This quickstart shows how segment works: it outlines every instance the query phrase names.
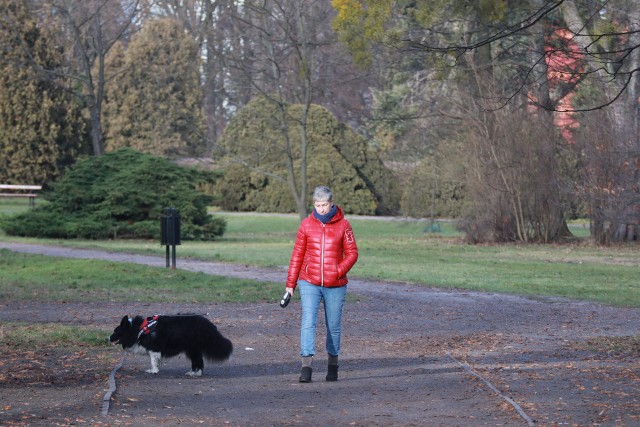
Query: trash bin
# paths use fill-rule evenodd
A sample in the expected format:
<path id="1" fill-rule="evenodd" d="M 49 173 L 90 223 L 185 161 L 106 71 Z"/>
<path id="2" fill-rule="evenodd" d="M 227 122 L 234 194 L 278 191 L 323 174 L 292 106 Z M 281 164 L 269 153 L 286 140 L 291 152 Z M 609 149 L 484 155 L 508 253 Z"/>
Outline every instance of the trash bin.
<path id="1" fill-rule="evenodd" d="M 181 217 L 176 208 L 165 208 L 161 217 L 161 245 L 181 245 L 181 230 L 180 232 L 181 224 Z"/>

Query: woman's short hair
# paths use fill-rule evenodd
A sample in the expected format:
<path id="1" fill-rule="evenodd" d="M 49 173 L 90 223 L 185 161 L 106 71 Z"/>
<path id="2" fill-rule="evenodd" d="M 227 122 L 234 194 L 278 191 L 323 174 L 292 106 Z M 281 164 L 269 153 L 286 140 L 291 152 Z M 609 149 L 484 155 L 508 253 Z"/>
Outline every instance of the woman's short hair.
<path id="1" fill-rule="evenodd" d="M 314 189 L 312 198 L 314 203 L 315 202 L 319 202 L 332 201 L 333 199 L 333 194 L 330 188 L 326 186 L 319 186 Z"/>

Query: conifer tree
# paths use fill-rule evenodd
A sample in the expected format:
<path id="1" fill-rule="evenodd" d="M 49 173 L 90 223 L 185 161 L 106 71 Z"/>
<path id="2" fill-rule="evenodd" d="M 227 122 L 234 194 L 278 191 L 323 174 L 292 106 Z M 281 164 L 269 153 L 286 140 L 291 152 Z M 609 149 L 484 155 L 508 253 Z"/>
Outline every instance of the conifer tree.
<path id="1" fill-rule="evenodd" d="M 107 59 L 107 69 L 114 72 L 118 77 L 106 83 L 104 117 L 106 141 L 105 146 L 107 151 L 129 146 L 143 153 L 165 156 L 182 155 L 194 155 L 204 148 L 204 119 L 202 109 L 202 93 L 200 87 L 198 68 L 198 47 L 195 41 L 185 33 L 174 20 L 166 18 L 147 22 L 125 50 L 124 45 L 114 46 Z"/>
<path id="2" fill-rule="evenodd" d="M 0 17 L 0 45 L 2 52 L 0 63 L 0 155 L 0 181 L 4 183 L 27 184 L 46 184 L 56 179 L 63 171 L 87 147 L 86 124 L 76 99 L 66 92 L 41 70 L 55 69 L 62 60 L 61 54 L 37 26 L 35 20 L 30 17 L 24 3 L 20 1 L 0 0 L 0 7 L 4 12 Z"/>

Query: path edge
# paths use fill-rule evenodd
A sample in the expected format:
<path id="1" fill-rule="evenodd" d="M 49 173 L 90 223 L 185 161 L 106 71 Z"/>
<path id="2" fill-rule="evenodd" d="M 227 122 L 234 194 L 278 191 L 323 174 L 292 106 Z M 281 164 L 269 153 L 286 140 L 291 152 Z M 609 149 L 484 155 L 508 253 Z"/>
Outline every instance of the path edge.
<path id="1" fill-rule="evenodd" d="M 457 359 L 450 354 L 452 353 L 446 352 L 447 356 L 464 369 L 466 372 L 482 381 L 486 386 L 513 407 L 522 419 L 527 422 L 528 426 L 535 426 L 535 421 L 530 417 L 526 413 L 518 403 L 508 396 L 507 396 L 495 387 L 492 383 L 477 372 L 473 368 L 467 364 Z"/>
<path id="2" fill-rule="evenodd" d="M 111 372 L 108 379 L 108 390 L 105 394 L 103 398 L 102 405 L 102 415 L 107 416 L 109 411 L 110 403 L 112 394 L 117 390 L 115 376 L 118 370 L 123 366 L 124 357 L 114 368 Z"/>

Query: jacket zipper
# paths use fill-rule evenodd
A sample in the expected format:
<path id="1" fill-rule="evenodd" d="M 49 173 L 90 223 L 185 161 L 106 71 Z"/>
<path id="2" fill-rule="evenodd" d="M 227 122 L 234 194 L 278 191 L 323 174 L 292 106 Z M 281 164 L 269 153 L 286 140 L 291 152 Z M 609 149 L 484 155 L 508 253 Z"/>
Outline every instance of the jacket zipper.
<path id="1" fill-rule="evenodd" d="M 324 286 L 324 268 L 325 248 L 325 225 L 326 224 L 322 223 L 322 228 L 321 249 L 321 286 L 325 287 Z"/>

